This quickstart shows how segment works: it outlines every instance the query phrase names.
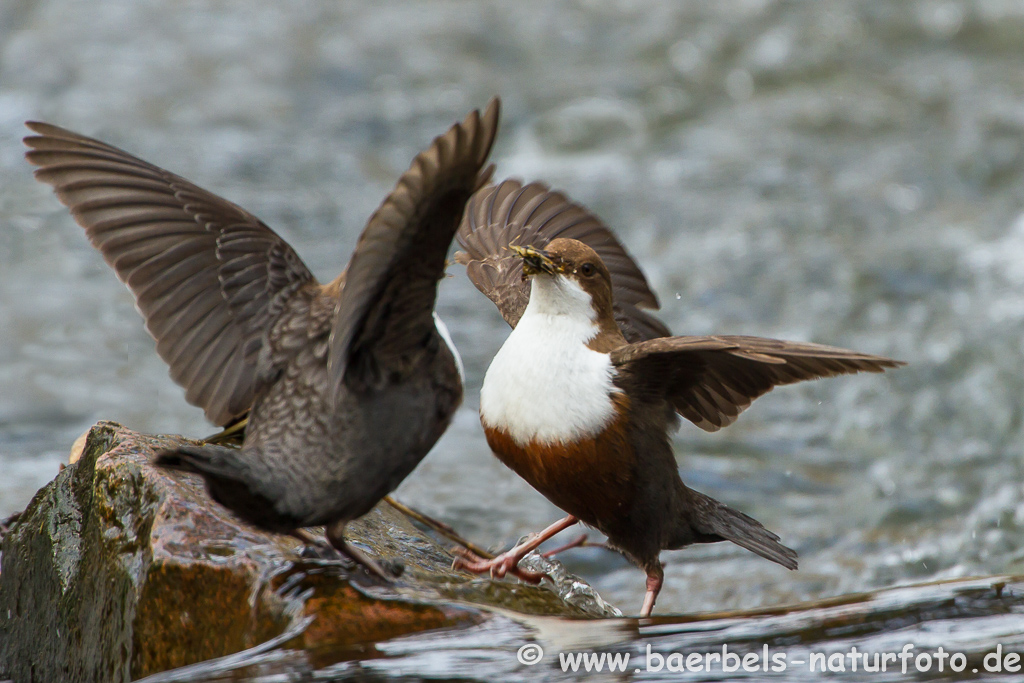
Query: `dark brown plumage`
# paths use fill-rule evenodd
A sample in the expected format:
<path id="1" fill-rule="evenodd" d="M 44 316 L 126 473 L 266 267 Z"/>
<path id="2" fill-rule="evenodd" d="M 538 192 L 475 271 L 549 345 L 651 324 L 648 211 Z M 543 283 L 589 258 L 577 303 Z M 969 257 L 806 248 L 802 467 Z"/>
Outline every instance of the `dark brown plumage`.
<path id="1" fill-rule="evenodd" d="M 756 520 L 686 486 L 680 479 L 668 435 L 677 424 L 676 411 L 708 432 L 729 425 L 757 397 L 782 384 L 863 371 L 876 372 L 901 365 L 898 361 L 821 345 L 740 336 L 656 337 L 630 342 L 619 310 L 615 270 L 606 267 L 598 251 L 575 239 L 555 238 L 540 249 L 528 241 L 537 231 L 530 209 L 493 212 L 481 211 L 494 189 L 486 188 L 471 200 L 458 240 L 476 246 L 472 255 L 463 257 L 474 283 L 492 299 L 514 330 L 490 366 L 481 393 L 481 418 L 489 444 L 499 458 L 569 515 L 530 540 L 489 562 L 468 554 L 460 564 L 473 571 L 510 572 L 530 581 L 540 578 L 516 568 L 519 560 L 548 537 L 579 521 L 600 529 L 614 546 L 648 573 L 648 590 L 641 614 L 649 616 L 664 578 L 659 552 L 692 544 L 728 540 L 792 570 L 796 568 L 796 554 Z M 511 268 L 479 266 L 515 258 L 525 265 L 530 284 Z M 522 307 L 522 291 L 528 287 L 529 305 Z"/>
<path id="2" fill-rule="evenodd" d="M 712 432 L 732 424 L 753 400 L 779 386 L 803 381 L 859 372 L 877 373 L 903 364 L 889 359 L 819 344 L 783 341 L 749 336 L 723 335 L 719 336 L 683 336 L 659 338 L 621 346 L 611 351 L 611 361 L 620 372 L 622 382 L 643 390 L 665 396 L 682 416 L 704 430 Z"/>
<path id="3" fill-rule="evenodd" d="M 346 270 L 332 282 L 321 286 L 291 247 L 254 215 L 182 178 L 104 143 L 45 123 L 27 123 L 36 135 L 24 139 L 38 179 L 49 184 L 132 293 L 173 379 L 185 388 L 187 400 L 203 408 L 209 420 L 224 426 L 250 413 L 242 450 L 209 445 L 159 454 L 157 464 L 201 473 L 213 498 L 256 526 L 286 533 L 310 525 L 328 524 L 328 539 L 341 551 L 352 552 L 343 539 L 344 524 L 362 515 L 406 477 L 445 430 L 463 394 L 453 351 L 439 332 L 433 311 L 438 281 L 443 277 L 446 254 L 468 198 L 490 176 L 484 165 L 496 134 L 499 106 L 495 99 L 482 116 L 476 111 L 422 151 L 366 225 Z"/>
<path id="4" fill-rule="evenodd" d="M 466 266 L 467 274 L 476 287 L 493 301 L 510 326 L 515 327 L 529 300 L 530 285 L 522 276 L 522 259 L 507 248 L 511 245 L 528 246 L 543 249 L 551 240 L 561 237 L 579 240 L 595 250 L 609 270 L 615 302 L 614 317 L 628 340 L 635 341 L 670 335 L 663 323 L 641 309 L 657 310 L 659 305 L 642 272 L 609 228 L 585 208 L 543 184 L 536 182 L 525 185 L 512 178 L 499 184 L 483 188 L 473 196 L 456 237 L 464 252 L 456 252 L 456 261 Z"/>

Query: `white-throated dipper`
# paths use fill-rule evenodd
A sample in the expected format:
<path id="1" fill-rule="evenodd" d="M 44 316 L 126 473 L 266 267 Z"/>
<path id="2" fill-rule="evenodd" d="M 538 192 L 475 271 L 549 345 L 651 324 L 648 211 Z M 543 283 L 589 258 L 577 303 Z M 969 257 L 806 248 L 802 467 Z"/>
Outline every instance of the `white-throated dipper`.
<path id="1" fill-rule="evenodd" d="M 686 486 L 680 478 L 668 435 L 678 425 L 677 412 L 709 432 L 731 424 L 753 400 L 778 385 L 860 371 L 877 372 L 902 364 L 890 359 L 821 345 L 742 336 L 659 336 L 650 325 L 646 335 L 615 309 L 653 302 L 643 297 L 620 301 L 624 286 L 622 263 L 606 264 L 599 252 L 610 249 L 599 229 L 610 232 L 580 206 L 538 184 L 523 186 L 513 181 L 482 189 L 471 200 L 457 238 L 467 251 L 458 256 L 476 286 L 493 300 L 513 330 L 487 370 L 480 396 L 480 415 L 488 443 L 497 457 L 569 516 L 491 561 L 466 553 L 456 563 L 471 571 L 539 580 L 540 576 L 517 568 L 520 559 L 554 534 L 581 521 L 607 535 L 609 544 L 647 572 L 647 590 L 640 616 L 650 616 L 664 579 L 660 551 L 699 543 L 731 541 L 789 569 L 797 568 L 796 554 L 756 520 Z M 642 291 L 634 278 L 632 292 Z"/>
<path id="2" fill-rule="evenodd" d="M 328 541 L 341 552 L 380 575 L 378 566 L 344 539 L 345 524 L 367 512 L 411 472 L 445 430 L 462 398 L 462 379 L 454 349 L 433 309 L 439 280 L 443 277 L 447 252 L 469 196 L 490 177 L 484 166 L 498 128 L 499 104 L 495 98 L 482 115 L 476 110 L 419 154 L 366 225 L 344 273 L 322 286 L 287 243 L 252 214 L 188 181 L 97 140 L 44 123 L 27 123 L 36 135 L 25 138 L 37 179 L 50 185 L 132 293 L 173 379 L 185 388 L 188 401 L 203 408 L 210 421 L 224 426 L 250 413 L 241 450 L 212 445 L 185 447 L 157 454 L 156 464 L 201 474 L 212 497 L 246 521 L 264 529 L 299 535 L 302 527 L 326 524 Z"/>

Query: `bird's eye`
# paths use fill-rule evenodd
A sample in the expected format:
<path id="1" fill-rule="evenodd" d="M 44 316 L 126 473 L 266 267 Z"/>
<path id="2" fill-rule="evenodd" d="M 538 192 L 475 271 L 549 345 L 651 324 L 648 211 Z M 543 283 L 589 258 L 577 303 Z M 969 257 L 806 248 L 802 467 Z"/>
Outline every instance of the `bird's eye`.
<path id="1" fill-rule="evenodd" d="M 584 263 L 579 269 L 582 275 L 589 277 L 593 275 L 596 271 L 594 265 L 590 263 Z"/>

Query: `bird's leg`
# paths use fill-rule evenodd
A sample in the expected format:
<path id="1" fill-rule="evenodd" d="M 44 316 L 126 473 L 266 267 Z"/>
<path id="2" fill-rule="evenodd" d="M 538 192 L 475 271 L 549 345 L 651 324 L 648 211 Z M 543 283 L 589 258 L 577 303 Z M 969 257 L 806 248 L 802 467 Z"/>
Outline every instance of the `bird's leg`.
<path id="1" fill-rule="evenodd" d="M 569 515 L 546 528 L 510 550 L 490 560 L 484 560 L 470 551 L 464 550 L 456 550 L 460 556 L 455 559 L 453 566 L 475 573 L 489 572 L 492 578 L 503 578 L 506 574 L 510 573 L 525 581 L 537 584 L 546 574 L 519 569 L 518 564 L 520 560 L 544 542 L 565 529 L 578 523 L 578 518 L 573 515 Z"/>
<path id="2" fill-rule="evenodd" d="M 606 543 L 589 542 L 587 534 L 583 534 L 572 541 L 564 545 L 549 551 L 542 553 L 545 558 L 551 558 L 567 550 L 578 547 L 594 547 L 601 548 L 612 551 L 617 551 Z"/>
<path id="3" fill-rule="evenodd" d="M 586 534 L 582 534 L 578 537 L 568 543 L 551 550 L 542 553 L 543 556 L 550 559 L 556 555 L 573 548 L 587 545 L 588 535 Z"/>
<path id="4" fill-rule="evenodd" d="M 656 560 L 654 567 L 648 569 L 647 573 L 646 592 L 644 602 L 641 610 L 640 617 L 650 617 L 658 595 L 663 585 L 664 575 L 663 564 Z"/>
<path id="5" fill-rule="evenodd" d="M 295 529 L 286 533 L 288 535 L 307 545 L 311 545 L 315 546 L 320 544 L 315 539 L 306 532 L 301 529 Z"/>
<path id="6" fill-rule="evenodd" d="M 325 527 L 326 536 L 331 545 L 358 565 L 365 567 L 370 573 L 387 582 L 392 583 L 392 577 L 383 570 L 377 562 L 347 541 L 344 537 L 345 522 L 336 522 Z"/>
<path id="7" fill-rule="evenodd" d="M 309 534 L 301 529 L 293 529 L 286 534 L 298 540 L 305 546 L 299 554 L 305 558 L 330 559 L 336 556 L 336 551 L 328 544 L 323 543 L 317 540 Z"/>

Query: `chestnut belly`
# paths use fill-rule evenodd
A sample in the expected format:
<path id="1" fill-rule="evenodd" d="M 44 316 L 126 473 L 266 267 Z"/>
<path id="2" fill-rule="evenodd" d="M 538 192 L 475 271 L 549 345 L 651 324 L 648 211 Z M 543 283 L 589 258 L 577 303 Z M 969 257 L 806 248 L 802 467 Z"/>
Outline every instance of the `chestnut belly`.
<path id="1" fill-rule="evenodd" d="M 593 437 L 567 442 L 538 443 L 534 440 L 522 447 L 502 429 L 484 426 L 488 444 L 497 457 L 555 505 L 589 525 L 599 529 L 619 526 L 615 523 L 628 514 L 633 502 L 633 474 L 635 458 L 628 434 L 628 421 L 623 415 Z"/>

